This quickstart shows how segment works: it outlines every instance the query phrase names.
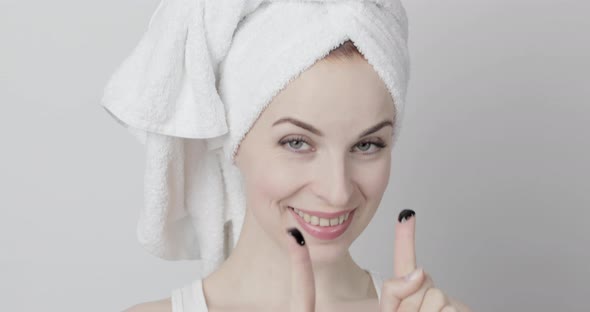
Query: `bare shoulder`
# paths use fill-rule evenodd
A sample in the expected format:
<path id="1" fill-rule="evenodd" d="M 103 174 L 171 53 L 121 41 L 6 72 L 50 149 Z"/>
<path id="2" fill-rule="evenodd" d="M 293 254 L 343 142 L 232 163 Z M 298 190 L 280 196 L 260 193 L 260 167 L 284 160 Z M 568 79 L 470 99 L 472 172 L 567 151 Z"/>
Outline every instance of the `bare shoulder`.
<path id="1" fill-rule="evenodd" d="M 452 305 L 453 306 L 461 312 L 472 312 L 472 310 L 464 303 L 454 298 L 449 298 L 449 300 Z"/>
<path id="2" fill-rule="evenodd" d="M 133 306 L 123 311 L 124 312 L 172 312 L 171 298 L 166 298 L 164 299 L 141 303 Z"/>

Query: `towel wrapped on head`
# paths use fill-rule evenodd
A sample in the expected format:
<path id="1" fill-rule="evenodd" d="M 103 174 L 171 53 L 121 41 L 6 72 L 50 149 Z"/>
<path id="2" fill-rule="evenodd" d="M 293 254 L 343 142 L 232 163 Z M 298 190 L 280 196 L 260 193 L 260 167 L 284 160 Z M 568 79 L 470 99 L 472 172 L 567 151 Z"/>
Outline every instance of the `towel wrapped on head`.
<path id="1" fill-rule="evenodd" d="M 226 259 L 237 242 L 245 214 L 246 204 L 242 178 L 233 160 L 241 141 L 272 98 L 292 80 L 345 41 L 351 40 L 384 82 L 392 96 L 396 108 L 394 142 L 399 134 L 409 76 L 408 29 L 406 11 L 398 0 L 162 0 L 152 17 L 147 30 L 136 47 L 115 72 L 106 85 L 101 105 L 145 145 L 144 206 L 141 210 L 137 228 L 138 241 L 150 253 L 167 260 L 201 260 L 203 274 L 210 274 Z"/>

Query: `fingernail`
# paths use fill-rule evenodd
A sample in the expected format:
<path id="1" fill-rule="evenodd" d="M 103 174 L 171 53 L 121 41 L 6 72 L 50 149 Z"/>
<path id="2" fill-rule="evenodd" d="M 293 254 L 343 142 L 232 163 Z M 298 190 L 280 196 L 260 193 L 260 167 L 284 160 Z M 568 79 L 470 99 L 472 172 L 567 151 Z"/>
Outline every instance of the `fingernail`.
<path id="1" fill-rule="evenodd" d="M 300 245 L 302 246 L 305 245 L 305 241 L 303 236 L 300 231 L 296 228 L 291 228 L 287 230 L 287 233 L 294 237 L 295 241 Z"/>
<path id="2" fill-rule="evenodd" d="M 422 268 L 418 268 L 411 273 L 403 277 L 406 282 L 417 279 L 420 273 L 421 269 Z"/>
<path id="3" fill-rule="evenodd" d="M 411 217 L 415 215 L 415 211 L 414 211 L 410 209 L 406 209 L 401 211 L 398 217 L 398 222 L 403 223 L 410 219 Z"/>

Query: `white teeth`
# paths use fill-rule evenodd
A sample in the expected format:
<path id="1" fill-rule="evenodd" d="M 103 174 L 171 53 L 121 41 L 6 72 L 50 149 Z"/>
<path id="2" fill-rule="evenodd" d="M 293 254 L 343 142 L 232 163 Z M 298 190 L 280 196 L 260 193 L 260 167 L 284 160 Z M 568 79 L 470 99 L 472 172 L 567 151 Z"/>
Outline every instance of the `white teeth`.
<path id="1" fill-rule="evenodd" d="M 297 209 L 293 208 L 294 211 L 309 224 L 323 226 L 333 226 L 341 224 L 348 219 L 349 213 L 330 219 L 322 218 L 315 216 L 307 214 Z"/>

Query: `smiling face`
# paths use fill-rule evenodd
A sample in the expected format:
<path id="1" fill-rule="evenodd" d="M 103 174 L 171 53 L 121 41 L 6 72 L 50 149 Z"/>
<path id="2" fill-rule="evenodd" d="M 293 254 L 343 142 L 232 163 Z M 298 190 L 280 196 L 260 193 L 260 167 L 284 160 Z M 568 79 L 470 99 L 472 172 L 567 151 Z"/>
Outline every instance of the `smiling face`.
<path id="1" fill-rule="evenodd" d="M 359 56 L 336 61 L 320 60 L 290 83 L 277 95 L 259 117 L 241 143 L 235 158 L 235 163 L 243 176 L 248 208 L 265 233 L 281 246 L 286 227 L 297 226 L 305 236 L 313 262 L 330 262 L 342 256 L 370 222 L 378 207 L 389 180 L 395 108 L 390 93 L 371 65 Z M 356 209 L 349 226 L 344 233 L 333 239 L 323 239 L 313 236 L 304 229 L 288 206 L 312 212 L 336 213 Z"/>

